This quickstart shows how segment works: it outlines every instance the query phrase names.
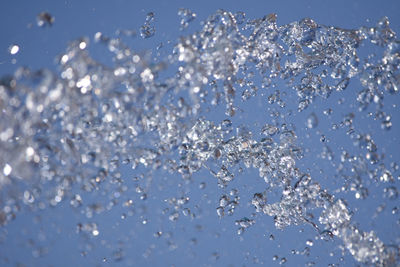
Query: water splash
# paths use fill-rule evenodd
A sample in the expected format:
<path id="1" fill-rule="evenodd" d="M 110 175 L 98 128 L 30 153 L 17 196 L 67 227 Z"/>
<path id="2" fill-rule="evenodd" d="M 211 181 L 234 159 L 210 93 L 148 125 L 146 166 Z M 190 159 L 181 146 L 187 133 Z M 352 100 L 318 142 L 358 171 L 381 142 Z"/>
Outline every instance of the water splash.
<path id="1" fill-rule="evenodd" d="M 82 204 L 87 196 L 99 190 L 111 191 L 111 186 L 118 186 L 118 191 L 112 193 L 112 201 L 104 205 L 86 206 L 84 212 L 87 218 L 111 209 L 128 189 L 122 186 L 125 178 L 121 175 L 121 168 L 128 166 L 134 170 L 146 170 L 144 174 L 138 175 L 133 181 L 151 181 L 153 172 L 162 171 L 181 175 L 185 181 L 201 171 L 206 171 L 217 180 L 220 188 L 224 190 L 234 181 L 243 169 L 256 169 L 266 186 L 263 192 L 254 193 L 251 202 L 257 213 L 273 217 L 276 228 L 283 229 L 292 225 L 307 224 L 322 236 L 325 232 L 340 238 L 355 260 L 368 265 L 387 266 L 396 262 L 399 256 L 379 239 L 373 231 L 365 232 L 352 222 L 352 215 L 345 201 L 328 192 L 317 179 L 297 166 L 304 156 L 304 148 L 299 143 L 294 127 L 276 120 L 263 125 L 259 131 L 264 137 L 259 138 L 244 125 L 237 127 L 235 132 L 232 126 L 242 103 L 263 97 L 253 80 L 257 72 L 263 79 L 263 90 L 271 90 L 275 80 L 287 80 L 287 93 L 275 89 L 263 102 L 267 105 L 286 110 L 285 94 L 294 95 L 297 99 L 297 110 L 301 112 L 310 107 L 317 99 L 326 100 L 332 95 L 341 93 L 350 86 L 353 80 L 359 80 L 362 86 L 356 100 L 362 112 L 375 103 L 377 118 L 382 120 L 382 128 L 389 131 L 392 126 L 391 116 L 383 111 L 383 95 L 397 96 L 400 76 L 399 71 L 400 61 L 399 42 L 385 17 L 374 27 L 349 30 L 319 25 L 310 18 L 279 26 L 275 14 L 245 22 L 244 12 L 234 14 L 221 10 L 208 17 L 199 31 L 180 38 L 168 60 L 152 59 L 127 47 L 119 38 L 109 38 L 96 34 L 97 45 L 106 45 L 116 63 L 113 67 L 102 65 L 89 55 L 90 41 L 84 38 L 73 42 L 59 58 L 59 72 L 21 68 L 12 76 L 2 77 L 0 84 L 0 105 L 2 112 L 0 123 L 0 179 L 1 197 L 0 224 L 7 225 L 18 215 L 19 205 L 43 209 L 68 201 L 73 208 L 84 209 Z M 349 191 L 356 191 L 357 198 L 364 198 L 366 185 L 359 176 L 381 177 L 381 182 L 395 182 L 385 170 L 380 176 L 377 169 L 369 170 L 365 159 L 372 165 L 383 164 L 383 156 L 370 135 L 361 133 L 353 127 L 354 114 L 348 114 L 335 128 L 348 128 L 348 135 L 360 149 L 366 149 L 366 153 L 353 156 L 343 152 L 338 173 L 343 173 L 347 169 L 357 170 L 357 175 L 348 179 Z M 173 222 L 179 220 L 182 214 L 193 219 L 195 215 L 187 206 L 190 196 L 168 199 L 167 218 Z M 233 215 L 241 197 L 233 193 L 229 196 L 222 193 L 216 210 L 220 219 L 226 214 Z M 360 60 L 357 50 L 365 42 L 381 47 L 384 51 L 382 58 Z M 155 35 L 153 23 L 154 15 L 151 11 L 139 32 L 144 39 Z M 102 235 L 95 221 L 78 225 L 77 232 L 95 236 Z M 230 117 L 219 123 L 206 119 L 207 114 L 218 109 L 221 103 L 225 103 L 225 114 Z M 255 220 L 244 217 L 236 221 L 239 235 L 255 224 Z M 184 28 L 197 16 L 190 11 L 183 8 L 180 12 Z M 302 123 L 311 130 L 317 127 L 318 119 L 314 112 Z M 393 185 L 384 189 L 384 196 L 390 200 L 397 199 L 397 188 Z M 331 148 L 324 144 L 321 158 L 331 162 L 335 159 Z M 127 211 L 121 218 L 134 214 L 133 201 L 129 199 L 123 203 Z M 137 185 L 135 190 L 142 200 L 147 200 L 148 190 Z M 123 258 L 123 250 L 114 252 L 117 262 Z M 269 195 L 279 194 L 279 201 L 271 201 Z M 236 98 L 239 88 L 243 88 L 240 99 Z M 277 112 L 277 118 L 291 115 Z M 165 72 L 175 73 L 163 79 Z M 327 109 L 326 115 L 332 115 L 332 109 Z M 142 217 L 141 222 L 146 225 L 148 220 Z M 244 29 L 239 29 L 238 24 L 245 24 Z M 171 250 L 176 246 L 170 241 Z"/>

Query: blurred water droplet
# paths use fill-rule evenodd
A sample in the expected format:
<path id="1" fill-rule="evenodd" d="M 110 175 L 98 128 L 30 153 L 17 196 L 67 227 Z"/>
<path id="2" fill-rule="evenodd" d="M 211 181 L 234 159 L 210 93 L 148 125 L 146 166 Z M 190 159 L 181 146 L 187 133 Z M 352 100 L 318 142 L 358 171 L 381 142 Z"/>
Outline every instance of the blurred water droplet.
<path id="1" fill-rule="evenodd" d="M 397 188 L 393 186 L 388 187 L 384 188 L 384 197 L 385 197 L 391 200 L 395 200 L 397 199 L 399 194 Z"/>
<path id="2" fill-rule="evenodd" d="M 10 175 L 12 171 L 12 167 L 8 164 L 5 164 L 3 168 L 3 173 L 5 176 L 9 176 Z"/>
<path id="3" fill-rule="evenodd" d="M 191 22 L 195 19 L 197 15 L 189 9 L 184 8 L 180 8 L 178 11 L 178 17 L 179 15 L 181 19 L 180 22 L 181 27 L 179 28 L 182 30 L 188 27 L 190 22 Z"/>
<path id="4" fill-rule="evenodd" d="M 14 55 L 18 53 L 20 49 L 18 45 L 14 44 L 10 46 L 9 49 L 9 53 L 12 55 Z"/>
<path id="5" fill-rule="evenodd" d="M 309 129 L 311 129 L 317 127 L 318 123 L 318 119 L 315 113 L 312 113 L 308 116 L 306 124 Z"/>
<path id="6" fill-rule="evenodd" d="M 38 14 L 36 19 L 37 21 L 37 25 L 40 27 L 48 27 L 52 26 L 55 20 L 54 16 L 47 12 L 42 12 Z"/>
<path id="7" fill-rule="evenodd" d="M 239 26 L 240 25 L 244 23 L 246 18 L 246 14 L 244 12 L 240 11 L 239 11 L 235 13 L 234 16 L 236 20 L 236 22 Z"/>

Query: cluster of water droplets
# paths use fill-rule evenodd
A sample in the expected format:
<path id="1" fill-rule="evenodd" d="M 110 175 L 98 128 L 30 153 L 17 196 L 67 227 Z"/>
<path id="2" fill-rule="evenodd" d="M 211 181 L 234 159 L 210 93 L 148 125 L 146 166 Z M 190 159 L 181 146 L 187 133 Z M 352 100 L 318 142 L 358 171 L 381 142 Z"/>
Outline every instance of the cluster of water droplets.
<path id="1" fill-rule="evenodd" d="M 360 111 L 368 109 L 369 105 L 376 104 L 375 118 L 381 120 L 383 130 L 389 130 L 392 125 L 391 115 L 383 112 L 383 95 L 398 95 L 400 80 L 400 44 L 385 17 L 374 27 L 350 30 L 321 25 L 309 18 L 279 26 L 275 14 L 247 21 L 243 12 L 233 13 L 221 10 L 206 19 L 199 31 L 181 37 L 167 58 L 155 60 L 145 53 L 136 52 L 124 44 L 121 38 L 110 38 L 98 32 L 94 39 L 97 45 L 105 45 L 112 54 L 115 66 L 105 66 L 91 57 L 89 52 L 90 40 L 85 38 L 73 42 L 59 58 L 59 71 L 20 69 L 13 75 L 3 77 L 0 82 L 0 224 L 5 225 L 12 221 L 24 205 L 32 209 L 43 209 L 67 201 L 73 208 L 80 208 L 87 194 L 99 190 L 113 193 L 110 204 L 85 206 L 86 218 L 111 209 L 127 191 L 121 169 L 126 167 L 143 172 L 133 180 L 143 184 L 157 171 L 180 174 L 184 180 L 190 180 L 195 173 L 205 170 L 216 179 L 220 188 L 224 189 L 245 169 L 257 169 L 266 187 L 255 193 L 250 202 L 255 207 L 255 211 L 273 217 L 276 228 L 283 229 L 291 225 L 308 224 L 321 235 L 338 236 L 356 260 L 362 263 L 384 266 L 396 263 L 398 255 L 380 240 L 373 231 L 364 233 L 352 220 L 351 212 L 344 201 L 337 198 L 305 170 L 301 170 L 296 163 L 304 157 L 304 148 L 299 145 L 294 127 L 277 119 L 262 123 L 258 127 L 261 139 L 244 125 L 234 128 L 234 121 L 242 103 L 263 95 L 262 90 L 269 91 L 264 103 L 280 109 L 285 109 L 285 94 L 294 94 L 297 98 L 296 112 L 303 112 L 318 98 L 325 99 L 347 88 L 351 80 L 359 80 L 362 86 L 356 100 Z M 345 128 L 354 144 L 365 151 L 364 155 L 351 155 L 343 149 L 338 171 L 357 170 L 346 186 L 360 198 L 367 197 L 366 186 L 360 177 L 367 169 L 366 164 L 381 165 L 367 174 L 380 181 L 393 184 L 384 188 L 384 196 L 392 201 L 399 197 L 392 172 L 382 163 L 383 155 L 370 135 L 359 131 L 353 126 L 354 114 L 348 114 L 335 128 Z M 168 219 L 176 222 L 181 214 L 195 219 L 195 215 L 187 206 L 190 196 L 168 198 Z M 240 199 L 238 191 L 219 196 L 216 212 L 221 219 L 225 214 L 233 215 Z M 356 50 L 366 41 L 384 49 L 382 59 L 361 60 Z M 149 13 L 140 31 L 141 38 L 151 38 L 155 33 L 153 13 Z M 97 236 L 100 232 L 95 222 L 77 225 L 77 232 Z M 182 8 L 179 12 L 182 30 L 196 18 L 196 13 Z M 224 103 L 226 117 L 220 122 L 212 121 L 206 117 Z M 251 216 L 235 220 L 240 234 L 256 222 Z M 315 113 L 311 113 L 302 124 L 310 130 L 318 127 L 319 119 Z M 39 14 L 40 26 L 51 25 L 55 20 L 45 14 Z M 334 154 L 326 143 L 320 158 L 332 160 Z M 131 215 L 134 201 L 129 198 L 123 202 L 127 211 L 121 218 Z M 288 90 L 283 93 L 275 88 L 276 80 L 285 80 Z M 143 201 L 149 193 L 147 189 L 138 185 L 135 190 Z M 279 193 L 279 201 L 269 199 L 270 192 Z M 262 78 L 260 89 L 254 79 L 258 74 Z M 331 116 L 332 110 L 326 109 L 325 116 Z M 327 139 L 322 133 L 320 141 L 324 143 Z M 159 231 L 154 235 L 160 237 L 163 233 Z"/>
<path id="2" fill-rule="evenodd" d="M 149 38 L 155 35 L 155 28 L 152 24 L 154 23 L 154 14 L 153 12 L 149 12 L 148 14 L 147 12 L 146 18 L 144 23 L 141 27 L 140 30 L 140 34 L 142 38 Z"/>

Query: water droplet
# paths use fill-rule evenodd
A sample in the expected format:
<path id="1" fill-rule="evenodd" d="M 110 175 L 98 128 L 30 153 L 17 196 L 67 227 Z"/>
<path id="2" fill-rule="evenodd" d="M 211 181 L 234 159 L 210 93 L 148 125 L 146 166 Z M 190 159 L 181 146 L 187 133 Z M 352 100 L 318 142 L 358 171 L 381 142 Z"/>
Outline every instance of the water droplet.
<path id="1" fill-rule="evenodd" d="M 279 128 L 275 126 L 270 124 L 267 124 L 262 127 L 261 132 L 264 135 L 269 136 L 273 136 L 279 132 Z"/>
<path id="2" fill-rule="evenodd" d="M 224 212 L 224 208 L 222 207 L 217 207 L 216 212 L 217 210 L 217 214 L 220 218 L 224 217 L 225 213 Z"/>
<path id="3" fill-rule="evenodd" d="M 92 232 L 93 236 L 98 236 L 99 235 L 99 231 L 96 229 L 95 228 Z"/>
<path id="4" fill-rule="evenodd" d="M 180 29 L 182 30 L 188 27 L 190 22 L 191 22 L 195 19 L 197 15 L 189 9 L 184 8 L 180 8 L 178 11 L 178 17 L 179 15 L 181 19 L 180 22 L 181 27 Z"/>
<path id="5" fill-rule="evenodd" d="M 12 167 L 8 164 L 5 164 L 3 168 L 3 173 L 5 176 L 9 176 L 10 175 L 12 171 Z"/>
<path id="6" fill-rule="evenodd" d="M 206 188 L 206 184 L 207 183 L 204 182 L 200 183 L 199 188 L 201 189 L 205 189 Z"/>
<path id="7" fill-rule="evenodd" d="M 155 32 L 156 32 L 155 28 L 152 24 L 154 20 L 154 14 L 153 12 L 149 12 L 146 16 L 146 18 L 145 23 L 141 26 L 140 30 L 140 34 L 142 38 L 146 39 L 151 37 L 154 36 Z"/>
<path id="8" fill-rule="evenodd" d="M 327 116 L 332 114 L 333 112 L 334 111 L 330 108 L 326 109 L 323 111 L 324 115 L 328 115 Z"/>
<path id="9" fill-rule="evenodd" d="M 391 200 L 395 200 L 397 199 L 399 194 L 397 188 L 393 186 L 389 186 L 389 187 L 384 188 L 384 197 L 385 197 Z"/>
<path id="10" fill-rule="evenodd" d="M 240 25 L 244 23 L 246 18 L 246 16 L 245 12 L 239 11 L 237 12 L 236 12 L 234 16 L 237 24 Z"/>
<path id="11" fill-rule="evenodd" d="M 155 27 L 147 24 L 146 24 L 142 26 L 141 25 L 140 32 L 141 37 L 147 39 L 145 38 L 149 38 L 153 36 L 154 36 L 155 32 Z"/>
<path id="12" fill-rule="evenodd" d="M 10 46 L 9 49 L 9 53 L 12 55 L 14 55 L 18 53 L 20 49 L 18 45 L 14 44 Z"/>
<path id="13" fill-rule="evenodd" d="M 382 122 L 381 124 L 381 128 L 386 130 L 390 130 L 392 126 L 391 117 L 392 116 L 386 116 Z"/>
<path id="14" fill-rule="evenodd" d="M 161 231 L 156 231 L 158 232 L 154 233 L 154 236 L 158 238 L 162 236 L 163 234 L 163 232 Z"/>
<path id="15" fill-rule="evenodd" d="M 317 127 L 318 123 L 318 119 L 315 113 L 311 113 L 308 117 L 307 119 L 306 126 L 310 129 Z"/>
<path id="16" fill-rule="evenodd" d="M 52 26 L 55 20 L 54 16 L 47 12 L 42 12 L 38 14 L 36 19 L 37 21 L 37 25 L 40 27 L 48 27 Z"/>

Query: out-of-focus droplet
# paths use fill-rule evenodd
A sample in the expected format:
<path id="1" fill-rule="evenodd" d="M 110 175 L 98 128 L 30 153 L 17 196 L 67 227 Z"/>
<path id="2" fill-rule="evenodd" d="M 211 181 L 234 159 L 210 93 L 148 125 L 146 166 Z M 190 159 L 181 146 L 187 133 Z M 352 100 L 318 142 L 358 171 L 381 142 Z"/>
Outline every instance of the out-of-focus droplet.
<path id="1" fill-rule="evenodd" d="M 191 22 L 195 19 L 197 15 L 189 9 L 184 8 L 180 8 L 178 11 L 178 16 L 180 16 L 181 20 L 180 19 L 181 30 L 182 30 L 188 27 L 190 22 Z"/>
<path id="2" fill-rule="evenodd" d="M 199 188 L 201 189 L 205 189 L 206 188 L 206 184 L 207 183 L 204 182 L 200 183 Z"/>
<path id="3" fill-rule="evenodd" d="M 390 130 L 392 126 L 391 117 L 392 116 L 386 116 L 382 122 L 381 124 L 381 128 L 386 130 Z"/>
<path id="4" fill-rule="evenodd" d="M 332 114 L 333 112 L 334 111 L 330 108 L 326 109 L 323 111 L 324 115 L 328 115 L 327 116 Z"/>
<path id="5" fill-rule="evenodd" d="M 216 211 L 219 218 L 220 216 L 220 218 L 224 217 L 224 208 L 222 207 L 217 207 Z"/>
<path id="6" fill-rule="evenodd" d="M 48 27 L 52 26 L 55 20 L 54 16 L 47 12 L 42 12 L 38 14 L 36 20 L 37 18 L 37 25 L 40 27 L 44 27 L 48 26 Z"/>
<path id="7" fill-rule="evenodd" d="M 246 16 L 245 12 L 239 11 L 235 13 L 234 16 L 237 24 L 240 25 L 244 23 L 246 18 Z"/>
<path id="8" fill-rule="evenodd" d="M 12 168 L 8 163 L 4 165 L 3 169 L 3 173 L 5 176 L 9 176 L 10 175 L 12 171 Z"/>
<path id="9" fill-rule="evenodd" d="M 384 188 L 384 197 L 385 197 L 391 200 L 395 200 L 397 199 L 399 194 L 397 188 L 393 186 L 389 186 L 389 187 Z"/>
<path id="10" fill-rule="evenodd" d="M 20 49 L 18 45 L 14 44 L 10 46 L 9 49 L 9 53 L 12 55 L 14 55 L 18 53 Z"/>
<path id="11" fill-rule="evenodd" d="M 306 126 L 310 129 L 317 127 L 318 123 L 318 118 L 314 112 L 310 114 L 307 119 Z"/>

